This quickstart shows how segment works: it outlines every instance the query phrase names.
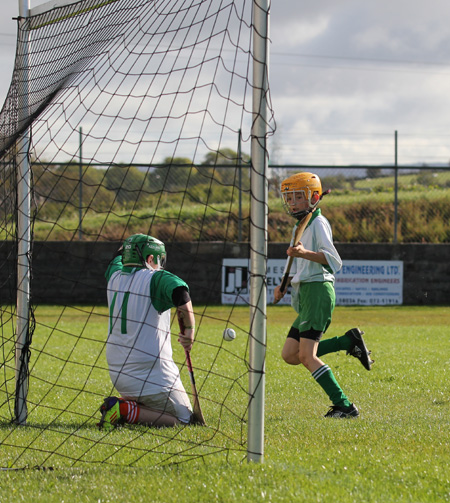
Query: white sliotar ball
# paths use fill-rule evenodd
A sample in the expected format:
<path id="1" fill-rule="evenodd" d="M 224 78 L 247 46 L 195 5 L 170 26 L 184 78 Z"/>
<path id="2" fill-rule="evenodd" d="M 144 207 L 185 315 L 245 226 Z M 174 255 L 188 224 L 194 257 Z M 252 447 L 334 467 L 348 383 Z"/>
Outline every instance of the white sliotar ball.
<path id="1" fill-rule="evenodd" d="M 226 341 L 230 341 L 234 340 L 236 336 L 236 332 L 231 328 L 226 328 L 223 332 L 223 339 Z"/>

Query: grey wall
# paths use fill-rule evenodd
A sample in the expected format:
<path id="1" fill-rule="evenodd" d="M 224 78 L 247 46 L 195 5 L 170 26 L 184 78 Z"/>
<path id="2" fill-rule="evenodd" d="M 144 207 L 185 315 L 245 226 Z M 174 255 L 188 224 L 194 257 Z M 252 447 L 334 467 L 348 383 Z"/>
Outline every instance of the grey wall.
<path id="1" fill-rule="evenodd" d="M 106 304 L 104 272 L 108 264 L 118 247 L 119 243 L 69 242 L 36 242 L 33 249 L 32 288 L 34 303 L 88 304 Z M 404 264 L 404 304 L 413 305 L 450 305 L 450 244 L 408 244 L 396 246 L 388 244 L 357 244 L 337 243 L 336 246 L 343 260 L 402 260 Z M 240 244 L 217 242 L 204 243 L 180 243 L 173 245 L 167 245 L 168 259 L 167 269 L 185 279 L 190 286 L 193 303 L 219 304 L 221 297 L 221 258 L 232 258 L 249 257 L 250 249 L 248 244 Z M 15 303 L 15 264 L 13 243 L 4 242 L 0 244 L 0 303 Z M 285 258 L 286 243 L 274 243 L 269 245 L 269 258 Z"/>

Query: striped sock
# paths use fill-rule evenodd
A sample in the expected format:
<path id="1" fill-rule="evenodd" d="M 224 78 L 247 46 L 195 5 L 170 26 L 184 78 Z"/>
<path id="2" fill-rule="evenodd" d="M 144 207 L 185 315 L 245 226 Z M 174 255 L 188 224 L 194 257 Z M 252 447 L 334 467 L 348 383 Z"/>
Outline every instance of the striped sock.
<path id="1" fill-rule="evenodd" d="M 345 407 L 352 405 L 342 390 L 328 365 L 323 365 L 313 372 L 312 376 L 316 381 L 324 390 L 330 399 L 333 405 L 337 405 Z"/>
<path id="2" fill-rule="evenodd" d="M 135 401 L 131 401 L 121 400 L 120 405 L 120 412 L 121 416 L 125 418 L 126 423 L 133 424 L 137 423 L 139 415 L 139 406 Z"/>

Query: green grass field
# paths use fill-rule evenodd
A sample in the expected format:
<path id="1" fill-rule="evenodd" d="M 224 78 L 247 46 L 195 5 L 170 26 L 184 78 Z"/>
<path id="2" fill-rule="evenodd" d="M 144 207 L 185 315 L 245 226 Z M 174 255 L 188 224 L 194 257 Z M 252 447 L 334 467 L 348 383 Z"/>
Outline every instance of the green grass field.
<path id="1" fill-rule="evenodd" d="M 217 307 L 206 310 L 200 326 L 198 344 L 193 352 L 201 394 L 206 397 L 220 396 L 228 386 L 232 389 L 227 406 L 236 409 L 236 416 L 230 412 L 220 415 L 214 399 L 202 401 L 209 428 L 181 428 L 172 443 L 188 454 L 188 443 L 200 444 L 197 453 L 185 463 L 154 466 L 158 451 L 154 444 L 165 444 L 165 434 L 151 435 L 142 427 L 122 428 L 105 437 L 94 428 L 95 410 L 105 391 L 106 382 L 100 355 L 88 349 L 105 338 L 105 308 L 66 311 L 64 321 L 58 307 L 39 307 L 36 311 L 37 328 L 33 344 L 39 354 L 38 361 L 33 360 L 35 378 L 29 383 L 32 402 L 42 404 L 30 412 L 30 426 L 15 428 L 6 423 L 0 424 L 0 466 L 7 467 L 12 450 L 4 444 L 31 445 L 34 449 L 27 465 L 39 464 L 47 469 L 1 470 L 0 501 L 68 502 L 115 502 L 136 501 L 171 502 L 295 501 L 432 502 L 450 501 L 450 398 L 448 381 L 450 365 L 449 307 L 337 307 L 327 336 L 340 335 L 353 326 L 360 326 L 366 333 L 366 340 L 376 362 L 372 371 L 368 373 L 358 361 L 342 352 L 324 357 L 347 394 L 358 406 L 362 415 L 356 420 L 323 419 L 328 407 L 327 397 L 304 368 L 287 366 L 280 358 L 281 348 L 294 314 L 289 307 L 269 306 L 266 376 L 265 455 L 263 464 L 248 463 L 245 458 L 245 428 L 238 419 L 245 405 L 237 387 L 246 386 L 247 375 L 239 374 L 247 347 L 245 332 L 240 330 L 234 343 L 221 343 L 222 320 L 229 319 L 237 327 L 248 327 L 248 309 L 242 308 Z M 78 391 L 51 385 L 55 355 L 62 355 L 69 345 L 72 365 L 59 371 L 58 382 L 67 385 L 72 382 Z M 94 359 L 97 369 L 80 389 L 78 378 Z M 72 432 L 62 446 L 56 445 L 59 457 L 45 459 L 66 430 Z M 53 420 L 53 428 L 37 436 L 35 425 Z M 151 454 L 128 466 L 136 457 L 138 449 L 151 449 Z M 72 462 L 94 440 L 94 446 L 81 462 Z M 51 406 L 60 407 L 62 402 L 68 411 L 55 417 Z M 76 414 L 81 402 L 86 406 L 85 414 Z M 107 460 L 105 456 L 111 449 L 116 452 Z M 84 334 L 73 342 L 73 333 Z M 202 372 L 208 366 L 213 372 Z"/>

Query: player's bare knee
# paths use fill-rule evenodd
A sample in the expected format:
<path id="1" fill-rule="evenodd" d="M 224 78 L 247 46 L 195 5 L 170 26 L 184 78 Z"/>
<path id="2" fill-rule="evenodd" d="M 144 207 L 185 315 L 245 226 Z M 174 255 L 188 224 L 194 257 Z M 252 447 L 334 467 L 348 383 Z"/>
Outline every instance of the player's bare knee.
<path id="1" fill-rule="evenodd" d="M 287 364 L 292 365 L 298 365 L 301 363 L 300 362 L 297 355 L 294 353 L 288 353 L 284 351 L 283 350 L 281 355 L 283 359 Z"/>
<path id="2" fill-rule="evenodd" d="M 299 363 L 303 365 L 307 368 L 310 366 L 313 360 L 312 356 L 311 355 L 307 353 L 303 353 L 299 352 L 297 356 Z"/>

